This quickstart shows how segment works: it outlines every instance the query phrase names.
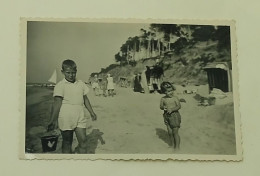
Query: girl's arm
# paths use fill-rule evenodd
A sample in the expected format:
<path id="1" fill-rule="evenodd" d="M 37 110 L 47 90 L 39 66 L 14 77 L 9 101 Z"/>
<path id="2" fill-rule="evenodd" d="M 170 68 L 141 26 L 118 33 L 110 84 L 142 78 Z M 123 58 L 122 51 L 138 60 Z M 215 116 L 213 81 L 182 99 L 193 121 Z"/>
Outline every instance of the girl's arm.
<path id="1" fill-rule="evenodd" d="M 89 100 L 87 96 L 88 95 L 84 95 L 84 104 L 87 109 L 89 112 L 91 116 L 92 120 L 97 120 L 97 117 L 93 110 Z"/>
<path id="2" fill-rule="evenodd" d="M 48 126 L 48 131 L 51 131 L 55 129 L 56 127 L 57 129 L 57 122 L 56 124 L 60 110 L 62 103 L 63 97 L 57 96 L 54 97 L 54 102 L 52 107 L 51 116 L 50 122 Z"/>
<path id="3" fill-rule="evenodd" d="M 160 109 L 163 110 L 164 110 L 164 103 L 163 98 L 161 98 L 160 105 Z"/>

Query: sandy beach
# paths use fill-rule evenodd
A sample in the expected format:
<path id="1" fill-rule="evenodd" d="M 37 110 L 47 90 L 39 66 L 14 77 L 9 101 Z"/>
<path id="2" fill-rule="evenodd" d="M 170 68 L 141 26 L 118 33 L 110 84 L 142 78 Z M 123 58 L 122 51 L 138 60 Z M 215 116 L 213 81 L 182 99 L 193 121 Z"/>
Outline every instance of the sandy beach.
<path id="1" fill-rule="evenodd" d="M 175 152 L 169 145 L 170 141 L 163 121 L 162 112 L 159 108 L 160 98 L 164 95 L 156 93 L 145 94 L 134 92 L 129 88 L 116 87 L 116 95 L 112 97 L 95 96 L 93 91 L 91 90 L 88 95 L 94 110 L 98 117 L 98 121 L 92 121 L 87 110 L 85 110 L 85 115 L 88 119 L 87 129 L 88 145 L 88 153 L 107 154 L 170 154 Z M 181 151 L 178 153 L 187 154 L 231 155 L 236 154 L 235 128 L 234 121 L 234 114 L 232 94 L 222 99 L 217 99 L 215 105 L 209 106 L 198 106 L 198 102 L 195 98 L 196 94 L 183 94 L 184 87 L 180 86 L 176 86 L 176 95 L 181 99 L 186 101 L 181 103 L 182 107 L 180 111 L 182 118 L 181 127 L 179 131 L 181 139 Z M 42 149 L 40 137 L 47 135 L 46 127 L 49 120 L 52 102 L 52 89 L 43 87 L 27 87 L 26 104 L 26 152 L 33 153 L 42 153 Z M 185 89 L 192 89 L 195 87 L 201 95 L 207 91 L 207 85 L 202 86 L 185 87 Z M 57 149 L 52 153 L 61 153 L 61 143 L 62 139 L 59 134 Z M 74 135 L 73 150 L 77 145 L 77 141 Z"/>

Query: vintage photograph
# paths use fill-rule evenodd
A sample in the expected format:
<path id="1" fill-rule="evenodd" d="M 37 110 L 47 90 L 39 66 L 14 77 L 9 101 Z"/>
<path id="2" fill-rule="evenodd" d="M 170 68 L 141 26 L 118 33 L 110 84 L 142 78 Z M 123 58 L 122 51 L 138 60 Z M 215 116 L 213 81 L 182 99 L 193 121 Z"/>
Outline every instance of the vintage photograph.
<path id="1" fill-rule="evenodd" d="M 233 21 L 178 21 L 128 20 L 94 20 L 22 19 L 21 24 L 21 115 L 21 158 L 44 159 L 122 159 L 127 160 L 132 159 L 227 160 L 242 160 L 242 154 L 239 109 L 238 78 L 236 58 L 236 44 L 234 26 Z"/>

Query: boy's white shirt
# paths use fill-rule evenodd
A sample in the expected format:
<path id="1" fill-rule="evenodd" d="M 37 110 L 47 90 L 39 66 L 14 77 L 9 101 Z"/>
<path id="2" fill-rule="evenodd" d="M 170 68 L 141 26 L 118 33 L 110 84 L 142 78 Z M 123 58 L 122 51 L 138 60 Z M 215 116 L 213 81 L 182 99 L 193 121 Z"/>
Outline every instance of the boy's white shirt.
<path id="1" fill-rule="evenodd" d="M 76 80 L 74 83 L 68 82 L 65 78 L 62 80 L 55 86 L 53 95 L 54 97 L 57 96 L 63 97 L 63 99 L 62 104 L 81 105 L 85 104 L 84 103 L 84 101 L 83 96 L 87 94 L 89 92 L 89 88 L 87 86 L 83 81 L 79 80 Z"/>

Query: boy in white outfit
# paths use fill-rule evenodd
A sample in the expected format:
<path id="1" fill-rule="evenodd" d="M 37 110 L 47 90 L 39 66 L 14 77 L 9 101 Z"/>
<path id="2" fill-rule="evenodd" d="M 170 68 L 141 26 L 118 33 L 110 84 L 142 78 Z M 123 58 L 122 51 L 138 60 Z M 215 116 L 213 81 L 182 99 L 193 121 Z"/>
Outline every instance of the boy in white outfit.
<path id="1" fill-rule="evenodd" d="M 62 72 L 65 78 L 56 85 L 54 89 L 54 95 L 53 93 L 54 99 L 53 110 L 51 116 L 51 122 L 48 127 L 49 131 L 55 129 L 55 123 L 58 119 L 58 124 L 61 131 L 62 137 L 63 138 L 62 145 L 62 153 L 72 153 L 73 132 L 75 132 L 79 144 L 77 148 L 79 153 L 86 153 L 86 124 L 87 120 L 84 116 L 84 104 L 90 114 L 93 121 L 98 118 L 94 112 L 87 96 L 89 90 L 85 83 L 80 80 L 76 80 L 77 67 L 74 61 L 70 60 L 65 60 L 62 64 Z"/>

